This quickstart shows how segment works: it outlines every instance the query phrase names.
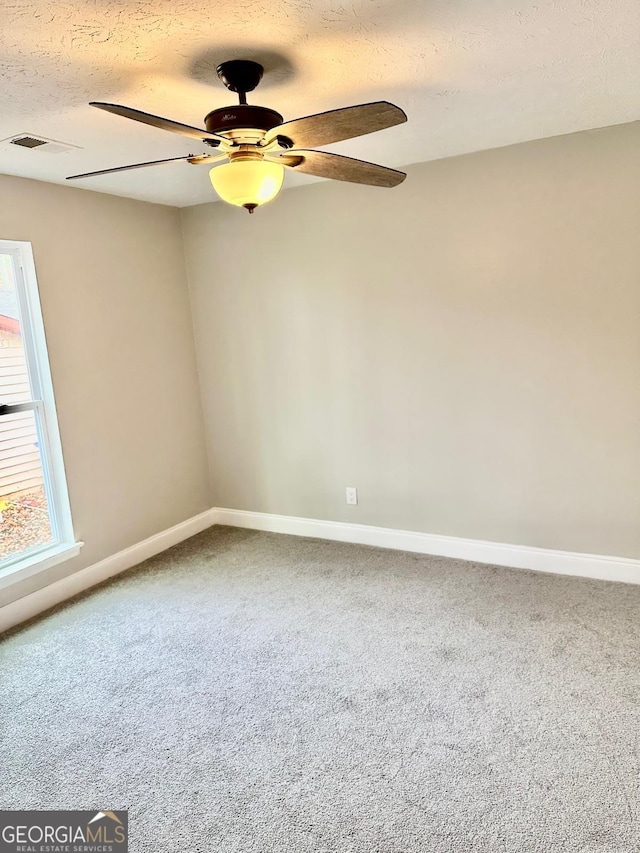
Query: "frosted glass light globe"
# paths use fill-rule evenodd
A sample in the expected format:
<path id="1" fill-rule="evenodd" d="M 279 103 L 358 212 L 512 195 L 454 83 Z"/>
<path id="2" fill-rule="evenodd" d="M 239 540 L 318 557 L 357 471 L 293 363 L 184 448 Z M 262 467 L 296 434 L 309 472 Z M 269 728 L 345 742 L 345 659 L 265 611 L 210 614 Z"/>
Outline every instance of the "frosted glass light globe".
<path id="1" fill-rule="evenodd" d="M 258 206 L 266 203 L 276 197 L 281 190 L 284 178 L 284 167 L 280 164 L 259 160 L 236 160 L 220 166 L 214 167 L 209 173 L 212 186 L 221 199 L 233 205 L 244 207 L 251 213 Z"/>

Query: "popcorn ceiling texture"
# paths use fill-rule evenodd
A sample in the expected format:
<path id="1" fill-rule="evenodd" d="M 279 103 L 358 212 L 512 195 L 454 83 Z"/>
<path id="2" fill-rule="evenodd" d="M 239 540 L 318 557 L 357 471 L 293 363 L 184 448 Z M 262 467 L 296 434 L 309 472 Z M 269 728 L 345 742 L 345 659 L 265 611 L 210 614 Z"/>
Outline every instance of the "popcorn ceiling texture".
<path id="1" fill-rule="evenodd" d="M 197 0 L 124 0 L 72 2 L 16 0 L 3 4 L 0 34 L 0 139 L 26 131 L 82 146 L 83 150 L 57 156 L 18 150 L 0 142 L 0 172 L 63 182 L 65 174 L 195 152 L 193 142 L 89 109 L 89 100 L 115 101 L 197 125 L 211 109 L 234 101 L 214 76 L 217 62 L 242 56 L 264 62 L 266 78 L 251 101 L 275 108 L 288 118 L 379 98 L 395 101 L 409 113 L 410 124 L 336 146 L 334 150 L 396 166 L 637 119 L 640 94 L 640 7 L 635 0 L 572 0 L 534 3 L 401 0 L 362 0 L 348 3 L 335 0 L 251 0 L 203 4 Z M 83 187 L 181 206 L 213 200 L 205 169 L 178 164 L 84 182 Z M 288 185 L 307 182 L 310 178 L 288 175 Z"/>

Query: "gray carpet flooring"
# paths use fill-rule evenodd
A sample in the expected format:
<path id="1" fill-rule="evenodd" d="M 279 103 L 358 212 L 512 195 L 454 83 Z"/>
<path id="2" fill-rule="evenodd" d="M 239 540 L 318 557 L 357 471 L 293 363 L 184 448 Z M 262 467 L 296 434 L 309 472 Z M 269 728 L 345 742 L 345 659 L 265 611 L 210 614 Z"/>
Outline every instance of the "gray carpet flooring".
<path id="1" fill-rule="evenodd" d="M 534 853 L 626 853 L 640 849 L 640 587 L 530 573 L 399 552 L 216 527 L 151 560 L 106 585 L 9 635 L 1 646 L 2 808 L 129 809 L 130 851 L 150 853 L 225 853 L 323 851 L 330 853 Z"/>

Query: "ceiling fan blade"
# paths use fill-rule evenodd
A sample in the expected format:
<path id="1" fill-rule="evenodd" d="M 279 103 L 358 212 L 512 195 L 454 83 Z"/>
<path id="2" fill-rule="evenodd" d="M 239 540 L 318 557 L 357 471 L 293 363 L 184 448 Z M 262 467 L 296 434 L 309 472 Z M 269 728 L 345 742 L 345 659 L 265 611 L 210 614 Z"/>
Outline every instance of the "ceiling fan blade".
<path id="1" fill-rule="evenodd" d="M 275 127 L 266 134 L 265 144 L 280 136 L 288 138 L 296 149 L 321 146 L 360 136 L 406 122 L 408 118 L 402 109 L 386 101 L 379 101 L 371 103 L 348 107 L 301 118 L 287 122 Z"/>
<path id="2" fill-rule="evenodd" d="M 224 141 L 223 137 L 210 133 L 205 129 L 200 129 L 128 107 L 113 104 L 98 102 L 91 102 L 90 105 L 110 113 L 134 120 L 154 127 L 183 135 L 201 141 L 215 142 L 217 144 Z"/>
<path id="3" fill-rule="evenodd" d="M 211 162 L 223 159 L 227 155 L 215 155 L 211 156 L 203 155 L 187 155 L 185 156 L 176 157 L 111 168 L 92 172 L 69 176 L 65 180 L 72 180 L 103 175 L 163 164 L 168 163 L 182 161 L 197 163 Z"/>
<path id="4" fill-rule="evenodd" d="M 295 150 L 277 157 L 272 155 L 266 159 L 282 163 L 298 172 L 331 179 L 383 187 L 394 187 L 403 182 L 407 173 L 368 162 L 331 153 L 308 150 Z"/>

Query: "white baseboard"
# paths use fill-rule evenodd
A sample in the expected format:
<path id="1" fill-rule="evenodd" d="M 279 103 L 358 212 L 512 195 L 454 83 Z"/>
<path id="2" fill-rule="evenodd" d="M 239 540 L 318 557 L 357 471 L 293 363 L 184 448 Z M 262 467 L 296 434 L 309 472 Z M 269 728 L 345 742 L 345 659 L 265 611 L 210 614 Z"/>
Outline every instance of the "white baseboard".
<path id="1" fill-rule="evenodd" d="M 327 521 L 222 508 L 212 508 L 97 563 L 0 608 L 0 633 L 35 616 L 68 599 L 120 573 L 216 524 L 345 542 L 447 557 L 492 565 L 635 584 L 640 584 L 640 560 L 561 551 L 467 539 L 349 523 Z"/>
<path id="2" fill-rule="evenodd" d="M 210 509 L 77 572 L 0 608 L 0 633 L 37 615 L 91 587 L 130 568 L 188 538 L 206 529 L 215 523 L 215 511 Z"/>
<path id="3" fill-rule="evenodd" d="M 513 568 L 636 584 L 640 584 L 640 560 L 578 553 L 452 537 L 349 523 L 327 521 L 220 508 L 214 510 L 215 523 L 219 524 L 301 536 L 313 537 L 454 558 L 468 561 Z"/>

